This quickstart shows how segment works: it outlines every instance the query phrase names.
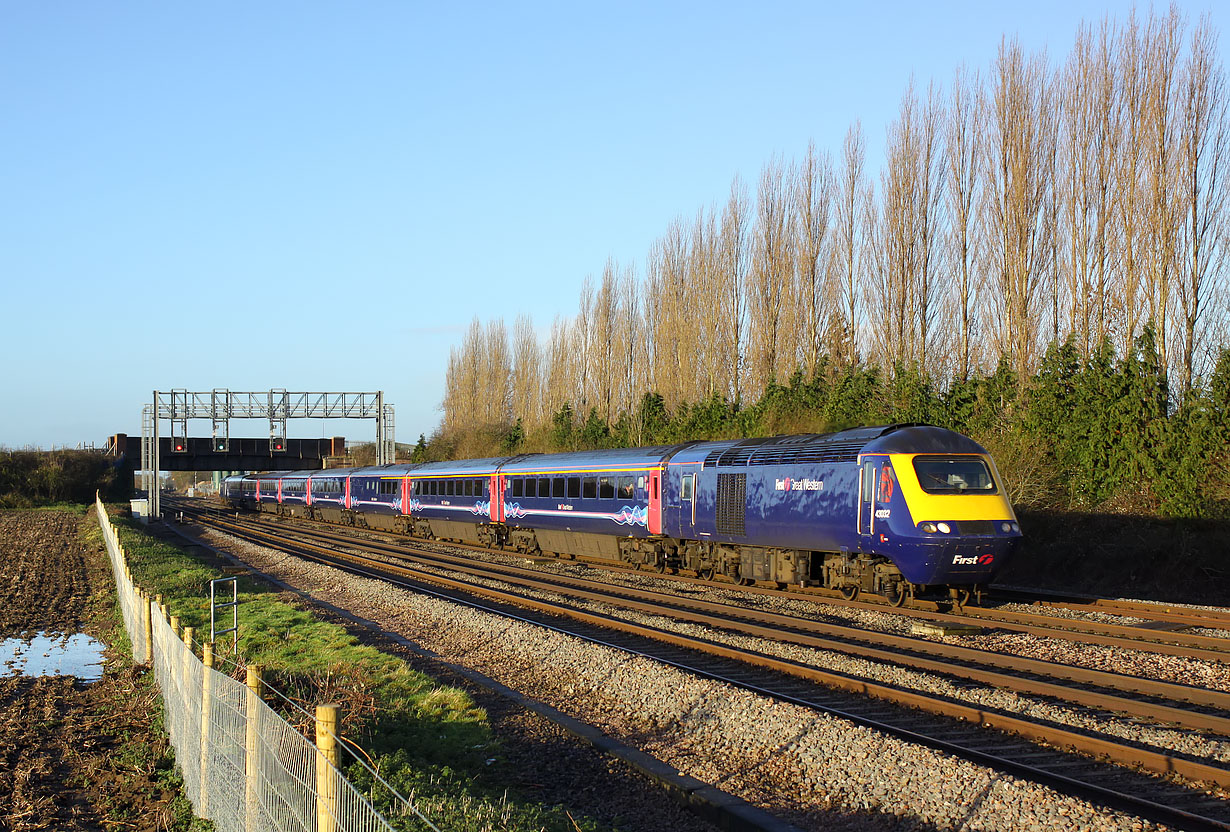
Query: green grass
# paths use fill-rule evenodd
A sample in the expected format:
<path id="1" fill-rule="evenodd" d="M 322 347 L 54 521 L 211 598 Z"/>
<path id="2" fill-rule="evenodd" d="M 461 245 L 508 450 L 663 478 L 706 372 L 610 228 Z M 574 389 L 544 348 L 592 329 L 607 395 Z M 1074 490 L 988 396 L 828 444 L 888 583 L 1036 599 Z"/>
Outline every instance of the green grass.
<path id="1" fill-rule="evenodd" d="M 29 504 L 16 500 L 10 502 L 0 497 L 0 511 L 40 511 L 66 513 L 84 517 L 93 504 L 86 504 L 67 502 L 62 502 L 39 504 Z"/>
<path id="2" fill-rule="evenodd" d="M 342 737 L 357 743 L 383 778 L 417 805 L 441 830 L 508 830 L 512 832 L 588 832 L 608 827 L 570 813 L 562 806 L 543 806 L 519 797 L 511 785 L 518 777 L 501 759 L 500 747 L 483 710 L 463 690 L 443 685 L 397 658 L 361 644 L 343 628 L 317 619 L 308 611 L 281 600 L 274 591 L 249 578 L 239 578 L 239 624 L 238 653 L 246 663 L 263 665 L 268 682 L 310 712 L 316 703 L 335 702 L 341 706 Z M 223 577 L 220 570 L 146 534 L 131 521 L 116 522 L 136 583 L 152 594 L 162 594 L 171 614 L 180 616 L 182 625 L 195 627 L 198 641 L 209 638 L 209 580 Z M 397 829 L 413 830 L 428 828 L 391 803 L 391 797 L 359 763 L 343 764 L 350 780 L 370 797 Z M 303 714 L 288 709 L 284 714 L 292 724 L 304 724 Z"/>
<path id="3" fill-rule="evenodd" d="M 123 694 L 121 700 L 108 702 L 112 718 L 100 724 L 100 730 L 112 738 L 108 752 L 99 765 L 111 777 L 123 780 L 123 786 L 100 794 L 99 810 L 104 813 L 109 824 L 116 827 L 135 826 L 150 819 L 135 815 L 133 795 L 138 792 L 154 802 L 166 794 L 174 795 L 161 806 L 158 826 L 168 832 L 209 832 L 215 828 L 212 823 L 194 816 L 191 803 L 183 793 L 183 782 L 175 763 L 173 750 L 164 738 L 166 733 L 162 700 L 153 673 L 133 670 L 118 682 Z M 90 601 L 89 617 L 123 668 L 133 668 L 132 646 L 113 585 L 95 592 Z M 82 538 L 86 545 L 104 549 L 103 536 L 97 524 L 92 522 L 82 526 Z M 84 517 L 90 506 L 69 505 L 65 510 Z M 66 784 L 84 789 L 88 783 Z"/>

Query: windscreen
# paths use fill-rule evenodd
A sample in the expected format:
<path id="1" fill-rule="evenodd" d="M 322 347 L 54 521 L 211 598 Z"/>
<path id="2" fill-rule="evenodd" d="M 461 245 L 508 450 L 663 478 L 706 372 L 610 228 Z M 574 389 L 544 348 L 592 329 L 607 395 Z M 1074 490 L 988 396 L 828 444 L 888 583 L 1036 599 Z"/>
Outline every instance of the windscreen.
<path id="1" fill-rule="evenodd" d="M 913 463 L 920 485 L 925 492 L 935 494 L 997 494 L 995 483 L 985 462 L 981 458 L 970 456 L 916 456 Z"/>

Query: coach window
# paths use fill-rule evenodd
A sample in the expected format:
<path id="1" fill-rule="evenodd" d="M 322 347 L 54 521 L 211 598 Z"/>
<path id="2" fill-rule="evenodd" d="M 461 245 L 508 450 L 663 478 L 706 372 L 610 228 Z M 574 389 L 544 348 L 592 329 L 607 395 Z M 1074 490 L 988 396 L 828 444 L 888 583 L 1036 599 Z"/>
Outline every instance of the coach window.
<path id="1" fill-rule="evenodd" d="M 580 497 L 581 491 L 581 479 L 578 477 L 569 477 L 567 480 L 567 496 L 571 499 L 576 499 Z"/>
<path id="2" fill-rule="evenodd" d="M 590 477 L 583 478 L 582 489 L 582 498 L 587 499 L 592 499 L 596 498 L 597 490 L 596 486 L 597 484 L 596 478 Z"/>
<path id="3" fill-rule="evenodd" d="M 618 482 L 618 498 L 622 500 L 630 500 L 634 498 L 634 479 L 631 477 L 621 477 Z"/>
<path id="4" fill-rule="evenodd" d="M 552 496 L 555 498 L 561 498 L 565 497 L 565 479 L 561 477 L 557 477 L 552 480 Z"/>
<path id="5" fill-rule="evenodd" d="M 693 474 L 689 474 L 682 477 L 680 499 L 691 501 L 693 497 Z"/>
<path id="6" fill-rule="evenodd" d="M 551 480 L 548 478 L 540 478 L 538 481 L 538 496 L 541 498 L 549 498 L 551 495 Z"/>
<path id="7" fill-rule="evenodd" d="M 615 496 L 615 490 L 613 478 L 603 477 L 599 479 L 599 498 L 604 499 L 613 499 Z"/>
<path id="8" fill-rule="evenodd" d="M 520 478 L 514 478 L 511 483 L 512 489 L 512 497 L 524 497 L 524 481 Z"/>
<path id="9" fill-rule="evenodd" d="M 524 496 L 529 497 L 537 497 L 537 482 L 536 478 L 526 478 L 524 489 Z"/>

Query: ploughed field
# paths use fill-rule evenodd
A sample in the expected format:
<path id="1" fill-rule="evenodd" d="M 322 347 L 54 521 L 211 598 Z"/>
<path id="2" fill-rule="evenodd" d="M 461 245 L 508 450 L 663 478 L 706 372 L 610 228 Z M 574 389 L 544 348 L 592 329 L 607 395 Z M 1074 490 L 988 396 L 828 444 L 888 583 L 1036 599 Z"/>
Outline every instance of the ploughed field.
<path id="1" fill-rule="evenodd" d="M 28 675 L 20 675 L 13 648 L 46 633 L 57 643 L 82 633 L 106 644 L 116 637 L 111 569 L 94 536 L 87 540 L 82 534 L 97 527 L 95 519 L 63 511 L 0 511 L 0 639 L 7 647 L 0 662 L 0 830 L 169 829 L 184 821 L 187 804 L 175 791 L 164 737 L 149 725 L 156 701 L 151 686 L 124 660 L 106 650 L 99 680 L 87 683 L 71 675 L 34 676 L 32 664 L 54 650 L 39 647 L 29 653 Z"/>

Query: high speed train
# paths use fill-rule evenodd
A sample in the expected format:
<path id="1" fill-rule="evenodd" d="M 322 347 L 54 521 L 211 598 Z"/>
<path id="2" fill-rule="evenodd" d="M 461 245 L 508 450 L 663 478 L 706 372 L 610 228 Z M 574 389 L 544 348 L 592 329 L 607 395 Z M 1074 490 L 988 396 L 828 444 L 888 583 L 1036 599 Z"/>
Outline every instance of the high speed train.
<path id="1" fill-rule="evenodd" d="M 830 587 L 853 599 L 860 591 L 881 594 L 897 605 L 918 594 L 942 594 L 963 603 L 972 591 L 991 580 L 1021 542 L 1020 527 L 992 458 L 982 446 L 959 433 L 928 425 L 886 425 L 829 433 L 686 443 L 663 446 L 235 476 L 225 479 L 221 497 L 232 507 L 533 553 L 592 558 L 692 572 L 709 579 L 719 574 L 737 582 Z"/>

